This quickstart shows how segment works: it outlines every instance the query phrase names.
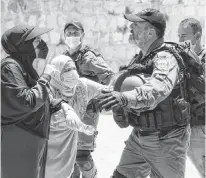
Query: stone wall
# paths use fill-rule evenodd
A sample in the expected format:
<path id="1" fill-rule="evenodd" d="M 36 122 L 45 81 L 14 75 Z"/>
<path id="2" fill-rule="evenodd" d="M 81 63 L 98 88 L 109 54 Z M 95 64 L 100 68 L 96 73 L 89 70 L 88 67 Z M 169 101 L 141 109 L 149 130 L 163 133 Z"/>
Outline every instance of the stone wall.
<path id="1" fill-rule="evenodd" d="M 120 65 L 125 64 L 129 61 L 136 51 L 136 49 L 128 43 L 129 30 L 128 26 L 129 26 L 128 22 L 122 17 L 126 6 L 129 7 L 130 11 L 136 12 L 149 7 L 157 8 L 166 14 L 168 20 L 167 25 L 166 35 L 165 39 L 168 41 L 177 41 L 177 26 L 181 20 L 187 17 L 194 17 L 201 21 L 201 22 L 205 30 L 205 0 L 1 0 L 1 33 L 17 24 L 24 23 L 31 25 L 35 25 L 42 27 L 54 28 L 54 30 L 48 34 L 44 35 L 43 38 L 49 43 L 50 51 L 56 55 L 62 53 L 66 47 L 64 43 L 62 31 L 65 23 L 72 19 L 80 20 L 84 26 L 86 35 L 83 43 L 88 44 L 97 49 L 101 52 L 111 67 L 116 71 Z M 205 38 L 203 34 L 203 43 L 205 42 Z"/>

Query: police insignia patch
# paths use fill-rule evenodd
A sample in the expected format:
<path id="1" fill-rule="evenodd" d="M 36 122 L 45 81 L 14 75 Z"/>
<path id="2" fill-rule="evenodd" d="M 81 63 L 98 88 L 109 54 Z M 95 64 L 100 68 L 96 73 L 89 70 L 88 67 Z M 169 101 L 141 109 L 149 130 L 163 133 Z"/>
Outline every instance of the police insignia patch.
<path id="1" fill-rule="evenodd" d="M 163 71 L 167 71 L 169 67 L 168 61 L 166 60 L 166 56 L 158 56 L 158 58 L 156 62 L 155 61 L 155 66 L 158 70 Z"/>

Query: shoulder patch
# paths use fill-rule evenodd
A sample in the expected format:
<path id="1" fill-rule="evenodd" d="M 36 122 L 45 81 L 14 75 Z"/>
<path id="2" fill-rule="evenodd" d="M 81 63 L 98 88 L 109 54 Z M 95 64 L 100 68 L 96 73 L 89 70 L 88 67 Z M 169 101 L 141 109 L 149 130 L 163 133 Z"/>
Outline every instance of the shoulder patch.
<path id="1" fill-rule="evenodd" d="M 157 57 L 155 58 L 157 58 L 155 63 L 154 63 L 156 68 L 161 71 L 167 71 L 169 68 L 169 63 L 167 59 L 167 56 L 166 55 L 162 55 L 158 56 L 157 54 Z"/>

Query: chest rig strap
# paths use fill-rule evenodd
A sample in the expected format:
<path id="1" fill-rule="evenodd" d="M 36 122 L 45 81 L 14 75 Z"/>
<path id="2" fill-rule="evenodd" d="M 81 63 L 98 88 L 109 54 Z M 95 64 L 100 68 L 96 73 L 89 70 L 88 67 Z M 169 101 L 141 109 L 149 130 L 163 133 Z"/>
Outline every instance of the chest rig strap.
<path id="1" fill-rule="evenodd" d="M 130 113 L 129 114 L 130 125 L 136 128 L 140 129 L 144 131 L 153 131 L 162 130 L 176 126 L 180 126 L 187 125 L 189 122 L 190 117 L 189 116 L 189 109 L 187 101 L 186 80 L 186 71 L 183 60 L 182 59 L 174 49 L 169 47 L 164 46 L 161 48 L 157 49 L 153 51 L 147 56 L 143 59 L 141 60 L 140 64 L 144 65 L 146 67 L 146 71 L 147 73 L 152 74 L 153 70 L 153 67 L 152 60 L 158 52 L 165 51 L 171 53 L 176 59 L 180 68 L 179 77 L 179 85 L 177 89 L 173 90 L 169 97 L 164 100 L 166 101 L 161 102 L 155 109 L 151 111 L 141 112 L 139 117 L 136 114 Z M 129 66 L 136 65 L 134 64 L 139 61 L 137 61 L 133 60 L 133 63 Z M 133 72 L 134 74 L 135 72 L 135 68 Z"/>

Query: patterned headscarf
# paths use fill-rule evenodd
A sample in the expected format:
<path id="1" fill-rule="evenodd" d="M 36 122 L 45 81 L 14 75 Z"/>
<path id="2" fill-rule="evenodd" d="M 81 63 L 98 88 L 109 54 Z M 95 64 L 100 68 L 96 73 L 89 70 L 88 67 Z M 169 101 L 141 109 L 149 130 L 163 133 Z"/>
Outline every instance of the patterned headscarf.
<path id="1" fill-rule="evenodd" d="M 50 64 L 54 65 L 57 71 L 60 71 L 58 72 L 54 72 L 54 73 L 51 79 L 50 84 L 54 89 L 58 89 L 64 96 L 70 96 L 75 92 L 75 88 L 72 83 L 78 81 L 79 76 L 77 73 L 74 75 L 67 72 L 66 71 L 77 69 L 73 67 L 75 66 L 75 65 L 72 59 L 69 57 L 65 55 L 60 55 L 58 56 L 57 56 L 50 61 Z M 71 88 L 70 86 L 71 84 Z"/>

